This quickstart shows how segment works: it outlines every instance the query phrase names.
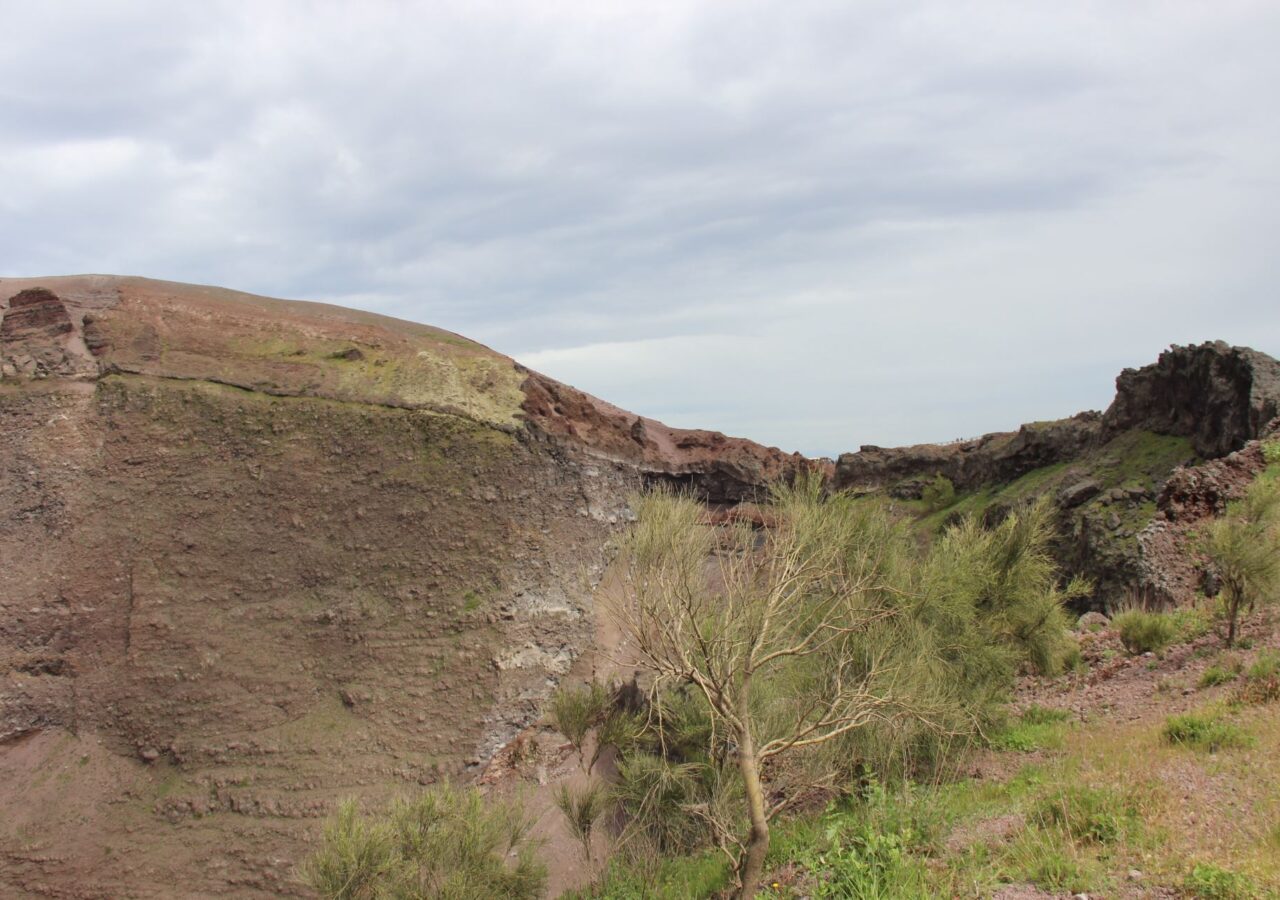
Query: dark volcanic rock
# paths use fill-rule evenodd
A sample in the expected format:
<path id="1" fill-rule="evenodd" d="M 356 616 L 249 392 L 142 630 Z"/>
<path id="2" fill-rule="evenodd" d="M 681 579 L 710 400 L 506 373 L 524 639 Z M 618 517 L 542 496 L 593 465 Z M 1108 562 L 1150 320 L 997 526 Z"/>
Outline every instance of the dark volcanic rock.
<path id="1" fill-rule="evenodd" d="M 1157 362 L 1139 369 L 1126 369 L 1118 376 L 1116 399 L 1104 415 L 1103 426 L 1107 435 L 1134 428 L 1191 438 L 1197 454 L 1210 459 L 1227 455 L 1258 435 L 1262 426 L 1280 413 L 1280 362 L 1253 349 L 1230 346 L 1221 341 L 1183 347 L 1175 346 L 1161 354 Z"/>
<path id="2" fill-rule="evenodd" d="M 940 472 L 960 490 L 972 490 L 982 485 L 1011 481 L 1032 470 L 1078 457 L 1097 441 L 1100 433 L 1100 418 L 1097 412 L 1084 412 L 1068 419 L 1024 425 L 1016 432 L 988 434 L 971 441 L 948 444 L 928 444 L 889 449 L 864 445 L 859 452 L 842 454 L 837 463 L 834 482 L 837 488 L 869 489 L 894 486 L 889 492 L 904 499 L 919 497 L 925 480 Z"/>
<path id="3" fill-rule="evenodd" d="M 1059 493 L 1058 500 L 1059 506 L 1065 509 L 1073 508 L 1082 504 L 1096 496 L 1101 492 L 1101 486 L 1095 479 L 1086 479 L 1072 484 L 1065 488 Z"/>

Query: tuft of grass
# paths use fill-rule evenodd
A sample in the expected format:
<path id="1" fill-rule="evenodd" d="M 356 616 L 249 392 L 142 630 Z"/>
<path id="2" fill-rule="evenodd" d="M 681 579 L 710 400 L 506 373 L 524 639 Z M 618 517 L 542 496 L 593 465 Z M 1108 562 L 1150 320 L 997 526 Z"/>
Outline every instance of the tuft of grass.
<path id="1" fill-rule="evenodd" d="M 1213 864 L 1201 862 L 1194 865 L 1184 880 L 1183 888 L 1190 896 L 1204 900 L 1250 900 L 1264 896 L 1256 883 L 1248 876 L 1230 871 Z"/>
<path id="2" fill-rule="evenodd" d="M 1216 662 L 1203 672 L 1197 685 L 1202 689 L 1228 683 L 1235 680 L 1244 669 L 1243 662 L 1239 657 L 1233 654 L 1221 654 Z"/>
<path id="3" fill-rule="evenodd" d="M 1104 877 L 1101 867 L 1096 860 L 1076 846 L 1064 831 L 1033 827 L 1025 830 L 1007 848 L 1008 871 L 1001 873 L 1014 881 L 1026 881 L 1048 891 L 1074 894 L 1094 890 Z"/>
<path id="4" fill-rule="evenodd" d="M 1114 791 L 1077 784 L 1063 785 L 1042 797 L 1032 810 L 1029 819 L 1045 828 L 1061 828 L 1074 840 L 1097 845 L 1110 845 L 1116 843 L 1135 827 L 1137 820 L 1137 811 Z"/>
<path id="5" fill-rule="evenodd" d="M 1246 746 L 1250 744 L 1249 735 L 1238 726 L 1210 714 L 1192 712 L 1168 717 L 1162 730 L 1162 737 L 1166 742 L 1177 746 L 1206 751 L 1212 753 L 1222 749 Z"/>
<path id="6" fill-rule="evenodd" d="M 1167 614 L 1136 609 L 1130 609 L 1117 614 L 1112 620 L 1112 625 L 1118 632 L 1121 642 L 1129 653 L 1135 655 L 1148 652 L 1159 652 L 1173 642 L 1178 633 L 1177 623 Z"/>

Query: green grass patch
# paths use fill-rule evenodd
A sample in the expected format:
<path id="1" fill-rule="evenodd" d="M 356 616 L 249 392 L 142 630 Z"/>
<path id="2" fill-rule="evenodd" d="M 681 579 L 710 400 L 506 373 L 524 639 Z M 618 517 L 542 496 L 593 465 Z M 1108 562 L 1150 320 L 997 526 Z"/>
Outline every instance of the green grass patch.
<path id="1" fill-rule="evenodd" d="M 1233 872 L 1210 863 L 1196 863 L 1184 879 L 1183 888 L 1186 893 L 1201 900 L 1252 900 L 1266 896 L 1252 879 L 1245 875 Z"/>
<path id="2" fill-rule="evenodd" d="M 1172 745 L 1210 752 L 1239 747 L 1249 746 L 1251 742 L 1249 735 L 1237 725 L 1223 720 L 1214 714 L 1193 712 L 1168 717 L 1161 733 L 1164 741 Z"/>
<path id="3" fill-rule="evenodd" d="M 1239 677 L 1244 668 L 1242 660 L 1234 654 L 1220 654 L 1217 660 L 1203 672 L 1198 682 L 1198 686 L 1202 689 L 1228 683 Z"/>
<path id="4" fill-rule="evenodd" d="M 1177 624 L 1168 614 L 1137 609 L 1130 609 L 1117 614 L 1112 620 L 1112 627 L 1118 632 L 1121 642 L 1130 654 L 1136 655 L 1148 652 L 1159 652 L 1174 641 L 1178 632 Z"/>
<path id="5" fill-rule="evenodd" d="M 562 900 L 685 900 L 689 898 L 710 897 L 729 886 L 731 873 L 726 858 L 716 850 L 693 856 L 660 857 L 634 861 L 614 859 L 594 886 L 577 891 L 561 893 Z"/>
<path id="6" fill-rule="evenodd" d="M 1000 751 L 1029 752 L 1044 749 L 1058 749 L 1062 747 L 1069 712 L 1049 709 L 1033 705 L 1015 720 L 1010 721 L 989 736 L 989 743 L 992 748 Z"/>

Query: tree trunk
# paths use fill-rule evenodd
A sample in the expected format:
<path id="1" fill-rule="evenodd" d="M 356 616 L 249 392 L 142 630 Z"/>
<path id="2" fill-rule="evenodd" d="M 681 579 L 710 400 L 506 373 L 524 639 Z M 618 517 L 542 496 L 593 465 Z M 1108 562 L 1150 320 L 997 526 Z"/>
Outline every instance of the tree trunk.
<path id="1" fill-rule="evenodd" d="M 765 859 L 769 844 L 769 830 L 763 786 L 760 778 L 759 765 L 752 737 L 749 733 L 739 734 L 738 763 L 740 772 L 743 778 L 751 823 L 750 835 L 739 868 L 741 886 L 738 895 L 741 900 L 751 900 L 755 895 L 762 877 Z"/>
<path id="2" fill-rule="evenodd" d="M 1239 594 L 1233 587 L 1230 592 L 1231 596 L 1228 602 L 1228 614 L 1229 622 L 1226 643 L 1227 648 L 1233 647 L 1236 638 L 1237 628 L 1237 620 L 1239 611 L 1240 599 Z"/>

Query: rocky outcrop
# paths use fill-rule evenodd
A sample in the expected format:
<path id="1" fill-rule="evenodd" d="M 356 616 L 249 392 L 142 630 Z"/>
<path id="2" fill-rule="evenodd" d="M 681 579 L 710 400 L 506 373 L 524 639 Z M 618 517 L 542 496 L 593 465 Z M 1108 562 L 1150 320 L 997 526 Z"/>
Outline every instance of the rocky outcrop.
<path id="1" fill-rule="evenodd" d="M 1175 345 L 1160 355 L 1156 363 L 1137 369 L 1126 369 L 1118 376 L 1116 399 L 1103 417 L 1103 428 L 1107 435 L 1134 428 L 1191 438 L 1196 453 L 1209 460 L 1237 450 L 1259 435 L 1261 428 L 1280 413 L 1280 362 L 1251 348 L 1233 347 L 1219 341 L 1182 347 Z"/>
<path id="2" fill-rule="evenodd" d="M 898 499 L 918 499 L 928 481 L 941 473 L 961 492 L 980 495 L 976 510 L 988 521 L 997 520 L 1016 504 L 1047 495 L 1056 508 L 1058 531 L 1053 553 L 1066 573 L 1087 576 L 1094 584 L 1093 606 L 1109 605 L 1134 592 L 1153 602 L 1185 598 L 1199 578 L 1196 558 L 1179 523 L 1217 512 L 1257 470 L 1256 451 L 1234 453 L 1259 436 L 1280 410 L 1280 363 L 1261 352 L 1214 342 L 1168 349 L 1153 365 L 1123 371 L 1117 379 L 1115 400 L 1104 414 L 1088 412 L 1061 421 L 1026 425 L 1016 432 L 991 434 L 972 441 L 890 449 L 866 447 L 838 458 L 834 480 L 837 487 L 861 491 L 882 491 Z M 1030 483 L 1017 481 L 1031 474 Z"/>
<path id="3" fill-rule="evenodd" d="M 974 440 L 947 444 L 929 444 L 889 449 L 864 445 L 859 452 L 842 454 L 835 465 L 834 483 L 837 488 L 861 491 L 888 488 L 891 494 L 901 499 L 917 499 L 926 481 L 937 474 L 945 475 L 958 490 L 971 490 L 987 484 L 1008 482 L 1038 468 L 1078 457 L 1097 442 L 1101 430 L 1099 413 L 1085 412 L 1068 419 L 1023 425 L 1017 432 L 987 434 Z"/>
<path id="4" fill-rule="evenodd" d="M 1261 440 L 1250 440 L 1243 448 L 1224 457 L 1198 465 L 1180 467 L 1171 474 L 1159 494 L 1154 517 L 1138 536 L 1139 549 L 1136 589 L 1146 602 L 1159 605 L 1187 603 L 1198 591 L 1210 596 L 1217 594 L 1215 577 L 1199 543 L 1204 522 L 1225 513 L 1228 502 L 1240 499 L 1253 481 L 1266 467 Z M 1280 418 L 1270 422 L 1261 429 L 1262 436 L 1268 437 L 1280 430 Z"/>
<path id="5" fill-rule="evenodd" d="M 20 291 L 8 299 L 0 314 L 0 377 L 12 379 L 91 375 L 98 371 L 65 304 L 56 294 L 42 287 L 35 287 Z"/>
<path id="6" fill-rule="evenodd" d="M 1280 362 L 1260 352 L 1216 342 L 1184 347 L 1175 345 L 1150 366 L 1125 370 L 1116 378 L 1116 396 L 1106 413 L 1084 412 L 1068 419 L 1023 425 L 1018 431 L 988 434 L 971 441 L 892 448 L 863 446 L 859 452 L 840 455 L 835 468 L 834 482 L 837 487 L 858 490 L 887 489 L 902 499 L 918 498 L 925 481 L 938 473 L 947 476 L 959 490 L 972 490 L 987 485 L 1007 483 L 1037 468 L 1078 458 L 1121 433 L 1132 429 L 1190 438 L 1197 455 L 1210 460 L 1228 454 L 1258 436 L 1263 425 L 1280 414 Z"/>

